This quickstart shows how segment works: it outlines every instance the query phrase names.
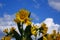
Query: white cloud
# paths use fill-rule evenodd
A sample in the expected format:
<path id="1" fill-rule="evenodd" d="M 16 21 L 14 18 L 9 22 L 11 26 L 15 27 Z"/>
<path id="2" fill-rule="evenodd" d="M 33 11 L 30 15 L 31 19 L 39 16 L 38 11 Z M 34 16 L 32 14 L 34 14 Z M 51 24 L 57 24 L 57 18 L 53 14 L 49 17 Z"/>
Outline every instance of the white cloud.
<path id="1" fill-rule="evenodd" d="M 58 29 L 58 30 L 60 34 L 60 25 Z"/>
<path id="2" fill-rule="evenodd" d="M 9 32 L 10 30 L 11 27 L 17 28 L 16 29 L 18 32 L 19 33 L 18 29 L 16 24 L 13 20 L 15 16 L 16 15 L 12 15 L 4 14 L 4 16 L 2 17 L 0 17 L 0 33 L 2 33 L 3 33 L 3 30 L 7 28 L 8 28 Z M 1 34 L 2 36 L 0 36 L 1 37 L 4 35 L 2 34 Z M 2 31 L 2 32 L 1 32 L 1 31 Z"/>
<path id="3" fill-rule="evenodd" d="M 40 20 L 38 16 L 34 13 L 31 13 L 31 15 L 34 19 L 32 20 L 36 19 L 34 20 L 39 21 Z"/>
<path id="4" fill-rule="evenodd" d="M 34 8 L 39 9 L 40 7 L 40 5 L 37 0 L 33 0 L 34 4 L 35 2 Z"/>
<path id="5" fill-rule="evenodd" d="M 43 22 L 47 24 L 48 29 L 48 33 L 52 33 L 53 30 L 56 30 L 58 33 L 58 29 L 60 25 L 59 24 L 55 24 L 53 20 L 53 18 L 48 18 Z"/>
<path id="6" fill-rule="evenodd" d="M 8 28 L 15 27 L 16 29 L 17 30 L 18 30 L 17 27 L 16 23 L 13 21 L 14 17 L 14 15 L 9 15 L 5 14 L 4 17 L 0 18 L 0 30 L 2 31 L 7 28 L 10 29 Z"/>
<path id="7" fill-rule="evenodd" d="M 52 8 L 57 10 L 60 11 L 60 0 L 48 0 L 49 6 L 53 7 Z"/>
<path id="8" fill-rule="evenodd" d="M 40 8 L 40 4 L 38 4 L 34 5 L 35 8 L 39 9 Z"/>
<path id="9" fill-rule="evenodd" d="M 44 23 L 48 24 L 47 25 L 47 27 L 51 27 L 53 23 L 54 23 L 52 18 L 49 18 L 45 19 Z"/>
<path id="10" fill-rule="evenodd" d="M 35 0 L 32 1 L 36 3 L 38 2 Z"/>

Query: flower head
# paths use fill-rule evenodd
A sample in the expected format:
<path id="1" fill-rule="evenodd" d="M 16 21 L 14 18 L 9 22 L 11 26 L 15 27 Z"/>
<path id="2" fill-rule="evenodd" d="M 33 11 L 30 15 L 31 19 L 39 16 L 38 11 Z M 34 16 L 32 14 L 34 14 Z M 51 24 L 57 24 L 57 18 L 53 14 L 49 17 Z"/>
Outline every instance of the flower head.
<path id="1" fill-rule="evenodd" d="M 24 22 L 27 26 L 32 24 L 32 23 L 30 18 L 26 18 L 24 21 Z"/>
<path id="2" fill-rule="evenodd" d="M 12 32 L 16 29 L 13 27 L 11 29 L 10 27 L 10 32 Z"/>
<path id="3" fill-rule="evenodd" d="M 31 27 L 31 31 L 32 35 L 35 35 L 36 37 L 37 33 L 37 29 L 36 26 L 32 26 L 34 27 Z"/>
<path id="4" fill-rule="evenodd" d="M 8 33 L 8 29 L 4 29 L 3 33 L 4 31 L 4 33 Z"/>
<path id="5" fill-rule="evenodd" d="M 24 9 L 22 9 L 18 12 L 17 12 L 16 17 L 17 18 L 13 20 L 16 22 L 22 22 L 27 18 L 29 18 L 29 14 L 30 12 Z"/>

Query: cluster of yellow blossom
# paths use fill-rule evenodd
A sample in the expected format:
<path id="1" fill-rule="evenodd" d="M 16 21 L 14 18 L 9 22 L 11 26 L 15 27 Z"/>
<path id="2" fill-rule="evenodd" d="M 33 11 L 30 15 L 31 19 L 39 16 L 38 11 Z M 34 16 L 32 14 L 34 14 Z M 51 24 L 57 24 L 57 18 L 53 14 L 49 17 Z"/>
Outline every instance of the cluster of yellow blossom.
<path id="1" fill-rule="evenodd" d="M 48 26 L 47 28 L 45 23 L 43 23 L 40 28 L 36 28 L 38 27 L 34 25 L 32 27 L 31 25 L 31 30 L 30 30 L 32 34 L 32 35 L 37 36 L 37 33 L 38 29 L 40 33 L 41 32 L 43 36 L 43 40 L 60 40 L 60 34 L 58 34 L 60 33 L 56 34 L 56 29 L 55 31 L 54 29 L 52 34 L 48 34 L 46 38 L 45 34 L 46 35 L 48 30 Z M 13 20 L 17 23 L 25 23 L 27 26 L 32 24 L 30 17 L 29 18 L 30 12 L 24 9 L 21 9 L 20 11 L 16 13 L 16 18 Z M 3 37 L 2 40 L 10 40 L 11 38 L 11 36 L 5 36 L 7 37 Z M 11 33 L 12 31 L 12 34 L 15 29 L 13 26 L 10 30 Z M 6 29 L 2 32 L 8 33 L 8 29 Z"/>
<path id="2" fill-rule="evenodd" d="M 31 31 L 32 35 L 36 36 L 37 34 L 37 30 L 38 30 L 36 26 L 33 25 L 33 27 L 31 27 Z"/>
<path id="3" fill-rule="evenodd" d="M 5 36 L 7 37 L 4 37 L 0 40 L 11 40 L 11 37 L 9 36 Z"/>
<path id="4" fill-rule="evenodd" d="M 3 33 L 4 31 L 4 33 L 8 33 L 8 29 L 4 29 Z"/>
<path id="5" fill-rule="evenodd" d="M 30 19 L 28 17 L 30 12 L 24 9 L 21 9 L 20 11 L 16 13 L 15 23 L 16 22 L 22 22 L 27 19 Z"/>

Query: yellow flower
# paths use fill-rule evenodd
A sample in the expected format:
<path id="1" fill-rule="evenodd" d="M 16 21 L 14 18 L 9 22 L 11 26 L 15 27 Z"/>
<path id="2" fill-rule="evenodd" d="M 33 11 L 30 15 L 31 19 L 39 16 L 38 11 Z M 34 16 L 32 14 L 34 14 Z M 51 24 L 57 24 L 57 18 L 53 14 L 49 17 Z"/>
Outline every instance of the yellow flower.
<path id="1" fill-rule="evenodd" d="M 17 23 L 21 22 L 19 20 L 15 19 L 13 20 Z"/>
<path id="2" fill-rule="evenodd" d="M 53 30 L 53 35 L 56 35 L 56 30 Z"/>
<path id="3" fill-rule="evenodd" d="M 44 23 L 42 23 L 41 27 L 44 28 L 46 27 L 46 24 Z"/>
<path id="4" fill-rule="evenodd" d="M 47 40 L 48 39 L 44 36 L 43 35 L 43 40 Z"/>
<path id="5" fill-rule="evenodd" d="M 20 18 L 23 19 L 29 16 L 29 11 L 28 11 L 24 9 L 23 9 L 19 11 L 20 15 Z"/>
<path id="6" fill-rule="evenodd" d="M 36 37 L 37 33 L 37 29 L 36 26 L 32 26 L 34 27 L 31 27 L 31 31 L 32 35 L 35 35 Z"/>
<path id="7" fill-rule="evenodd" d="M 43 31 L 42 29 L 43 34 L 46 34 L 48 29 L 48 27 L 45 27 Z"/>
<path id="8" fill-rule="evenodd" d="M 16 15 L 16 17 L 15 21 L 18 22 L 22 22 L 27 18 L 28 18 L 30 12 L 24 9 L 20 10 Z"/>
<path id="9" fill-rule="evenodd" d="M 12 31 L 16 29 L 14 28 L 13 26 L 10 30 L 10 32 L 14 32 Z"/>
<path id="10" fill-rule="evenodd" d="M 11 40 L 11 38 L 12 37 L 9 36 L 5 37 L 5 40 Z"/>
<path id="11" fill-rule="evenodd" d="M 4 29 L 4 31 L 2 32 L 8 33 L 8 29 Z"/>
<path id="12" fill-rule="evenodd" d="M 32 24 L 31 20 L 28 18 L 27 17 L 24 21 L 24 22 L 27 26 L 31 24 Z"/>
<path id="13" fill-rule="evenodd" d="M 45 35 L 47 33 L 48 27 L 47 28 L 45 23 L 42 23 L 41 27 L 43 30 L 42 31 Z"/>
<path id="14" fill-rule="evenodd" d="M 10 36 L 6 36 L 1 39 L 2 40 L 11 40 L 11 37 Z"/>
<path id="15" fill-rule="evenodd" d="M 51 34 L 48 34 L 47 37 L 48 40 L 52 40 Z"/>

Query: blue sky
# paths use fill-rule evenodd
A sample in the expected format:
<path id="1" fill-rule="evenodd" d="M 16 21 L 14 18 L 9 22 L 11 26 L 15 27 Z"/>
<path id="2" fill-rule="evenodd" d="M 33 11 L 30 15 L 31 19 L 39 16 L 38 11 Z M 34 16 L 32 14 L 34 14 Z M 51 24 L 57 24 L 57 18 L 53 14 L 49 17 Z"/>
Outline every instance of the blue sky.
<path id="1" fill-rule="evenodd" d="M 47 18 L 52 18 L 53 19 L 54 24 L 59 24 L 60 25 L 60 1 L 59 0 L 0 0 L 0 22 L 2 18 L 9 17 L 12 15 L 13 16 L 15 13 L 18 12 L 20 9 L 24 8 L 31 12 L 31 18 L 33 18 L 33 21 L 34 23 L 40 23 L 43 22 L 45 19 L 47 19 Z M 5 15 L 7 14 L 8 16 Z M 5 19 L 2 19 L 5 20 Z M 7 18 L 6 19 L 7 20 Z M 0 24 L 1 24 L 1 23 Z M 0 26 L 1 26 L 1 25 Z"/>
<path id="2" fill-rule="evenodd" d="M 31 12 L 32 14 L 32 12 L 39 17 L 40 20 L 37 22 L 41 22 L 47 18 L 53 18 L 55 23 L 56 23 L 60 24 L 60 18 L 59 20 L 60 15 L 60 11 L 58 11 L 49 6 L 48 0 L 0 0 L 0 5 L 1 3 L 0 8 L 0 17 L 3 17 L 4 14 L 8 14 L 11 15 L 19 11 L 20 9 L 25 8 Z M 36 20 L 35 21 L 36 23 Z"/>

